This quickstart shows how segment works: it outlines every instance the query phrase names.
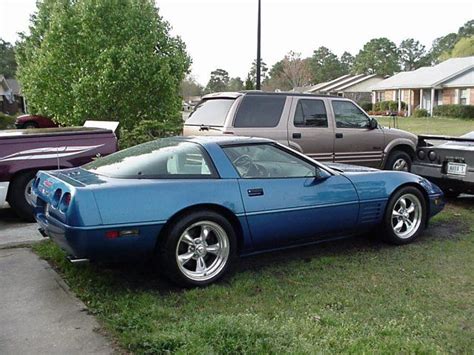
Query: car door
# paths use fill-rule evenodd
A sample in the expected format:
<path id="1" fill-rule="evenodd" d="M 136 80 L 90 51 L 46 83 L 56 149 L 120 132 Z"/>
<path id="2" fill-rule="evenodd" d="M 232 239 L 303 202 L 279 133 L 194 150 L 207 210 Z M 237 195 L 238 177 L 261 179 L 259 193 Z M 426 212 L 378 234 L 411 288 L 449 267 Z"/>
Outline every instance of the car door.
<path id="1" fill-rule="evenodd" d="M 358 199 L 354 186 L 344 175 L 334 175 L 311 162 L 290 151 L 271 143 L 228 146 L 223 149 L 240 175 L 239 183 L 246 216 L 255 248 L 260 250 L 276 248 L 291 244 L 298 244 L 346 232 L 355 227 L 358 211 Z"/>
<path id="2" fill-rule="evenodd" d="M 335 123 L 334 162 L 336 162 L 375 167 L 380 167 L 383 159 L 384 138 L 383 131 L 379 128 L 369 128 L 370 118 L 358 107 L 352 102 L 348 100 L 340 100 L 334 99 L 330 101 Z"/>
<path id="3" fill-rule="evenodd" d="M 288 136 L 289 146 L 300 151 L 313 158 L 320 161 L 332 162 L 334 153 L 334 128 L 333 121 L 328 119 L 326 101 L 320 98 L 302 97 L 294 97 L 288 123 Z"/>

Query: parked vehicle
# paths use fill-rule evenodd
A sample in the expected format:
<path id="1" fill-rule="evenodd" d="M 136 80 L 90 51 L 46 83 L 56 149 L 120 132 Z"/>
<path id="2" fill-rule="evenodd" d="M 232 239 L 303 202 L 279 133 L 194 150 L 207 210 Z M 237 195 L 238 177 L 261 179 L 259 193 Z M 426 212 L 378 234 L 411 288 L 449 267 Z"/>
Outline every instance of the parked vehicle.
<path id="1" fill-rule="evenodd" d="M 47 117 L 39 115 L 34 115 L 26 114 L 17 117 L 15 124 L 16 128 L 21 129 L 44 128 L 49 128 L 58 127 L 58 125 L 51 119 Z"/>
<path id="2" fill-rule="evenodd" d="M 409 171 L 416 150 L 417 136 L 401 130 L 381 127 L 376 120 L 370 117 L 354 102 L 346 98 L 292 93 L 242 92 L 240 93 L 217 93 L 204 96 L 184 125 L 184 136 L 230 134 L 270 138 L 279 142 L 322 162 L 339 162 L 395 170 Z"/>
<path id="3" fill-rule="evenodd" d="M 425 177 L 439 185 L 448 197 L 456 197 L 462 193 L 474 194 L 474 131 L 460 137 L 456 137 L 429 135 L 419 135 L 419 145 L 413 167 L 413 172 L 417 174 Z M 448 141 L 445 143 L 439 144 L 441 141 Z"/>
<path id="4" fill-rule="evenodd" d="M 390 243 L 403 244 L 411 242 L 423 231 L 430 217 L 440 212 L 444 205 L 442 190 L 424 178 L 405 172 L 395 172 L 337 164 L 332 168 L 268 139 L 221 136 L 217 137 L 173 138 L 162 139 L 139 145 L 94 161 L 80 168 L 38 173 L 32 188 L 36 219 L 45 235 L 49 236 L 66 251 L 72 262 L 155 258 L 170 279 L 184 286 L 204 286 L 221 278 L 229 269 L 237 257 L 290 246 L 307 244 L 359 233 L 378 227 L 382 228 L 381 235 Z"/>
<path id="5" fill-rule="evenodd" d="M 66 168 L 79 166 L 90 161 L 96 156 L 109 154 L 117 151 L 117 141 L 114 133 L 110 130 L 79 127 L 72 128 L 50 128 L 30 130 L 8 130 L 0 131 L 0 208 L 7 201 L 17 214 L 26 221 L 34 221 L 32 209 L 28 203 L 31 193 L 31 184 L 38 170 Z"/>

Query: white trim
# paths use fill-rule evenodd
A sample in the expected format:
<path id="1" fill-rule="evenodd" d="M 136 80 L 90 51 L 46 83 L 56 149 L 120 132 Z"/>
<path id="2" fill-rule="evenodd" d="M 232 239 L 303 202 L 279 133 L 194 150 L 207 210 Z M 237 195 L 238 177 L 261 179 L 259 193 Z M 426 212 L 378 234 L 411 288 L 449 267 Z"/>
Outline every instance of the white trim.
<path id="1" fill-rule="evenodd" d="M 0 182 L 0 207 L 4 207 L 2 206 L 6 203 L 6 199 L 8 191 L 9 186 L 9 182 L 8 181 L 6 182 Z"/>

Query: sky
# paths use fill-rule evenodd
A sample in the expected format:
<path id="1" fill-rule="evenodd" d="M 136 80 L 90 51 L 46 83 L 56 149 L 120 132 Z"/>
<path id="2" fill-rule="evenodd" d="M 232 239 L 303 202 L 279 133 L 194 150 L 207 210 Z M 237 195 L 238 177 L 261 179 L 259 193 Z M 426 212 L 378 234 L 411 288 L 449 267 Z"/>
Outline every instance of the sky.
<path id="1" fill-rule="evenodd" d="M 346 50 L 354 55 L 372 38 L 386 37 L 398 44 L 405 38 L 416 38 L 429 49 L 433 40 L 438 37 L 454 32 L 467 21 L 474 18 L 474 0 L 447 0 L 443 1 L 423 0 L 389 0 L 367 1 L 329 0 L 262 0 L 262 60 L 270 66 L 285 56 L 290 50 L 301 53 L 304 57 L 310 56 L 314 50 L 321 46 L 326 46 L 339 56 Z M 208 82 L 211 70 L 218 68 L 226 69 L 232 77 L 239 76 L 244 80 L 256 55 L 257 0 L 155 0 L 161 16 L 171 24 L 173 35 L 178 35 L 182 38 L 193 61 L 192 68 L 192 76 L 203 85 Z M 29 17 L 36 9 L 36 0 L 0 0 L 0 38 L 13 43 L 19 38 L 18 33 L 28 31 Z"/>

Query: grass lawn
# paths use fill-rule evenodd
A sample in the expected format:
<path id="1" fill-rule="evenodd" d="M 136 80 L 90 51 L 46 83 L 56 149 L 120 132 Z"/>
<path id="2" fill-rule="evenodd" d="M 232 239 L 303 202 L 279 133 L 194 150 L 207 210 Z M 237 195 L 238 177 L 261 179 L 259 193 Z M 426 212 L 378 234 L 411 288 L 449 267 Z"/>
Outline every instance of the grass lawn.
<path id="1" fill-rule="evenodd" d="M 464 119 L 440 117 L 417 118 L 413 117 L 400 117 L 398 120 L 398 126 L 397 128 L 409 131 L 416 134 L 434 134 L 458 136 L 474 130 L 474 119 Z M 386 127 L 394 127 L 393 120 L 387 117 L 380 118 L 378 116 L 376 120 Z"/>
<path id="2" fill-rule="evenodd" d="M 287 353 L 344 352 L 371 353 L 388 352 L 420 353 L 435 352 L 472 353 L 474 346 L 474 198 L 465 197 L 450 202 L 445 211 L 434 219 L 429 229 L 413 244 L 397 247 L 360 237 L 244 259 L 233 276 L 222 282 L 204 289 L 179 290 L 155 274 L 148 265 L 130 266 L 70 265 L 64 259 L 63 253 L 50 241 L 34 246 L 36 252 L 55 266 L 73 290 L 123 348 L 134 353 Z"/>

